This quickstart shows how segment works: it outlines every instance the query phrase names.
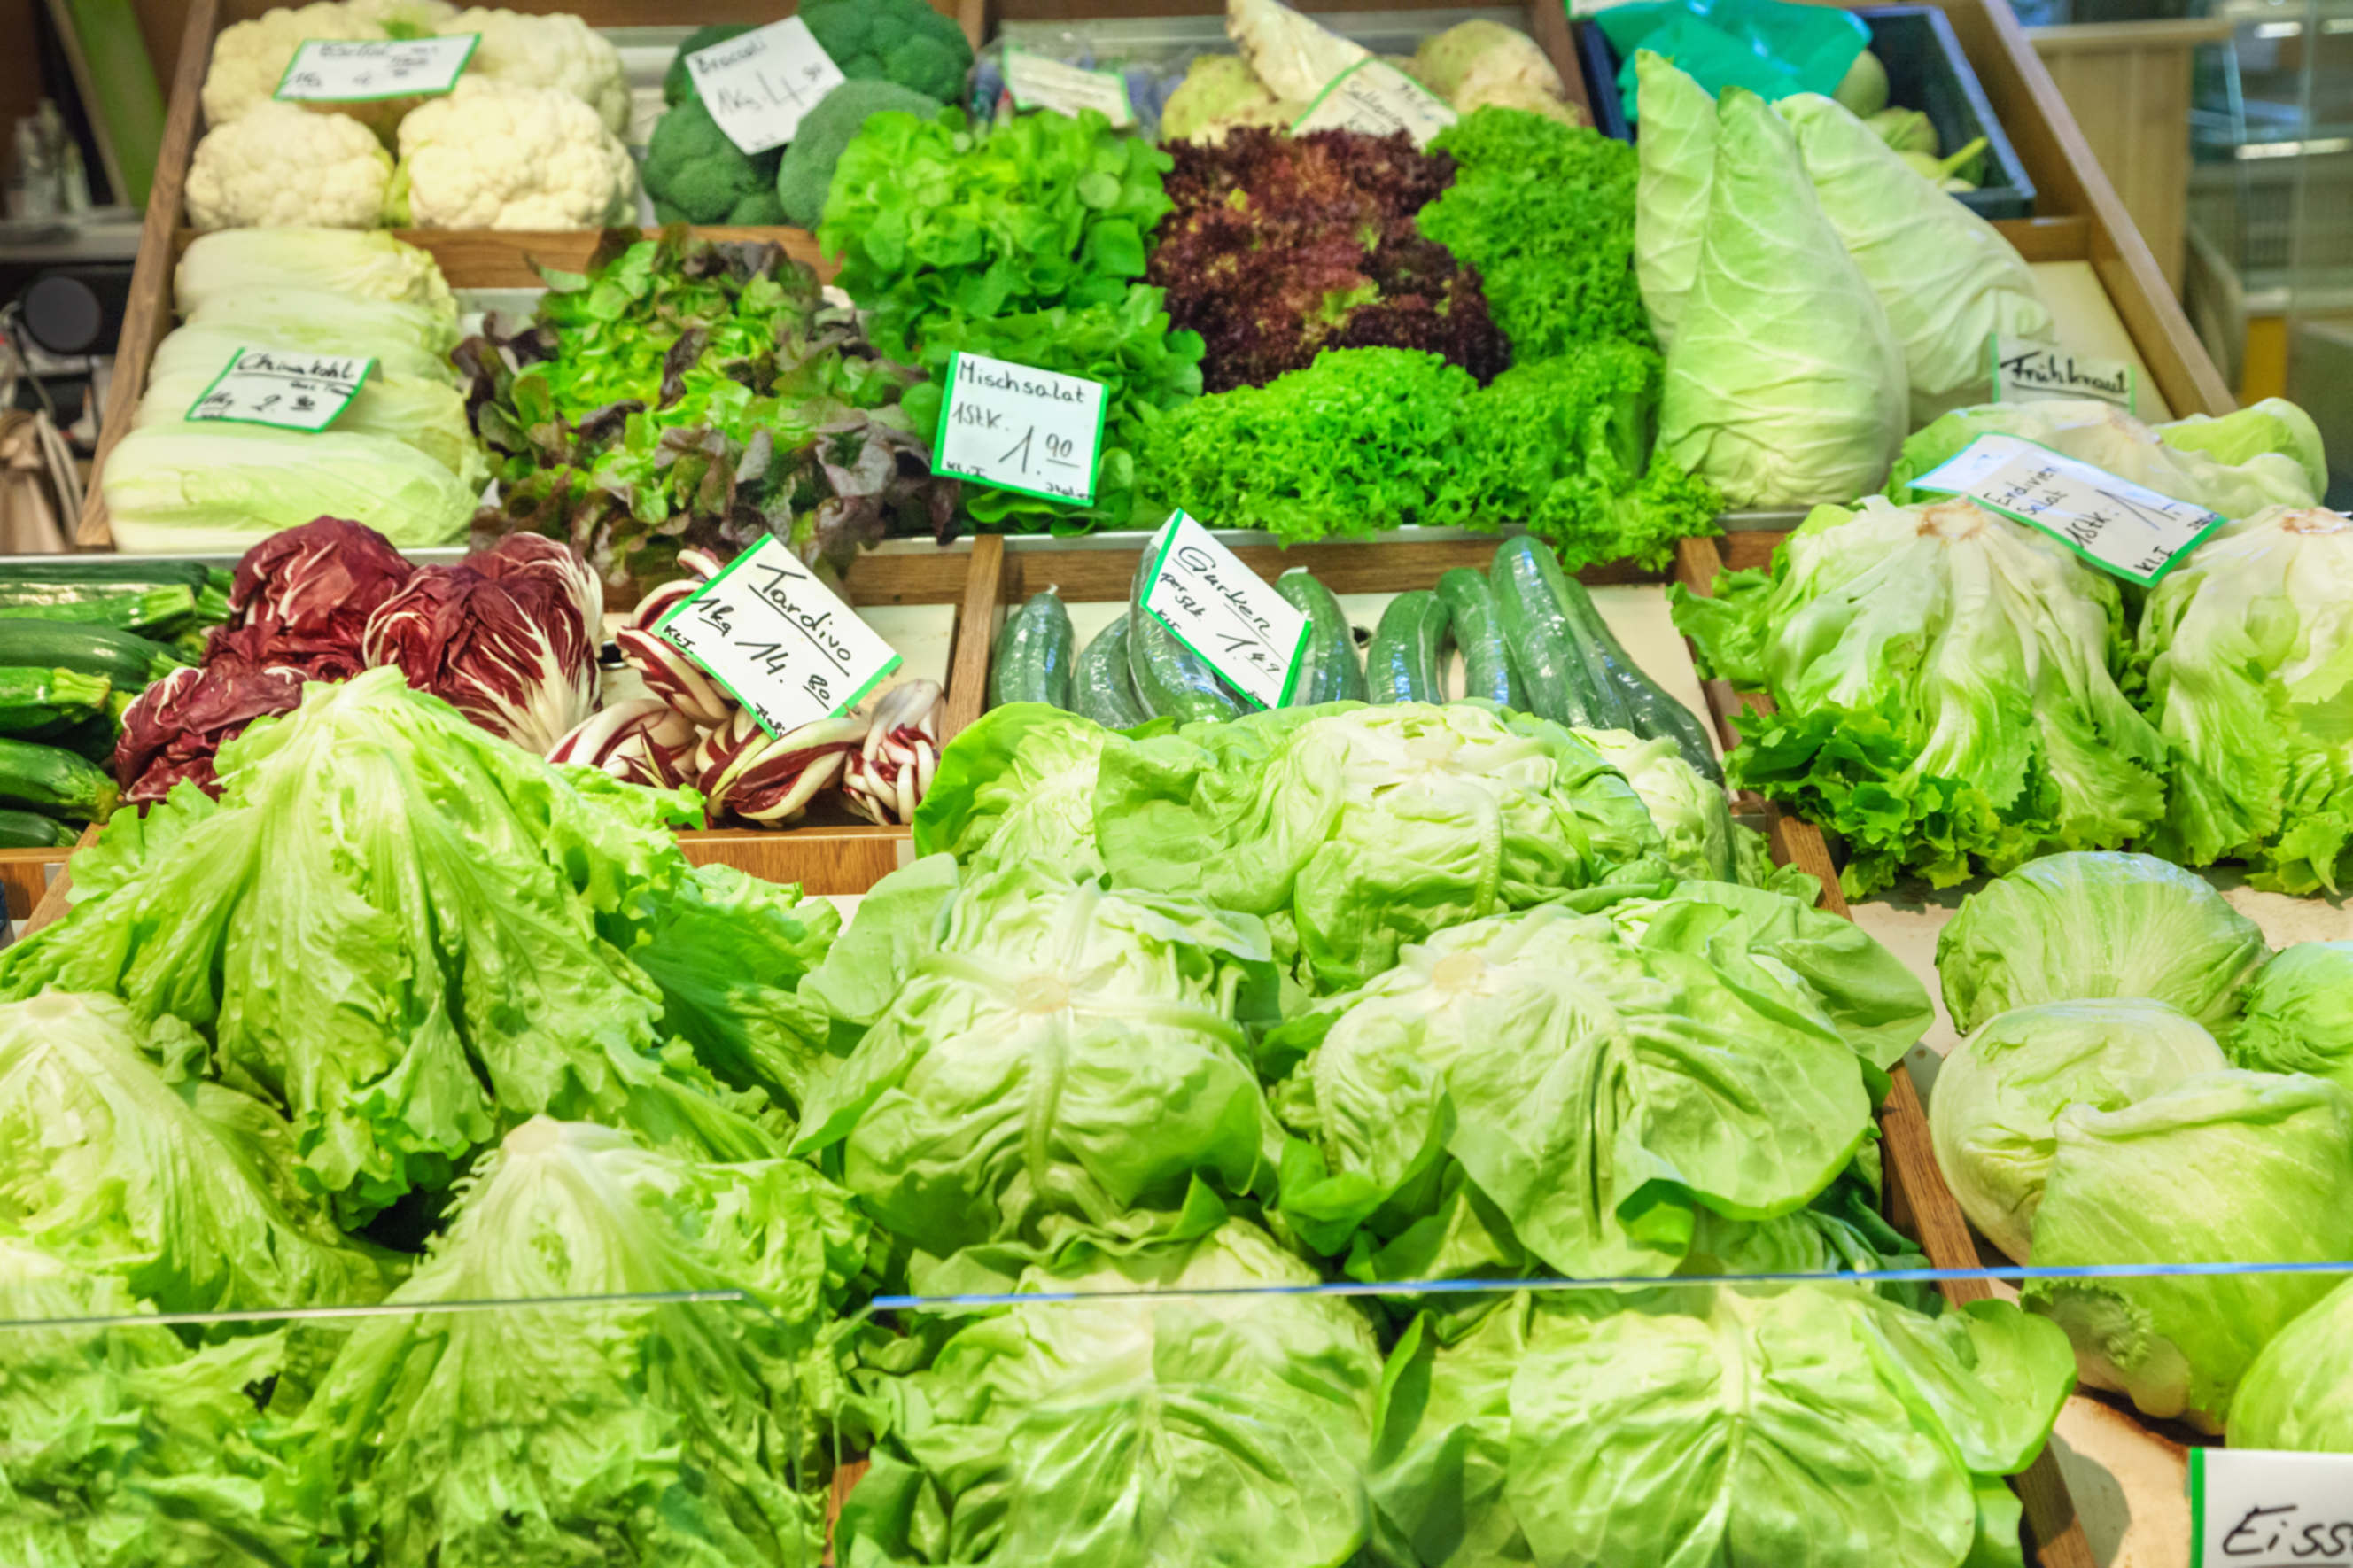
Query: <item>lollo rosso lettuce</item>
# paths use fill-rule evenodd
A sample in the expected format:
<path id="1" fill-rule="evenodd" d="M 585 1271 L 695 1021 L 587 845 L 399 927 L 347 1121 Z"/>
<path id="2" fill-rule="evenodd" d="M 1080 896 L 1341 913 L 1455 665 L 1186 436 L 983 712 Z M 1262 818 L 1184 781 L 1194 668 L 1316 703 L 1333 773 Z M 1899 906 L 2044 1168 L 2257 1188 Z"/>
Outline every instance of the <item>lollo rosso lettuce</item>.
<path id="1" fill-rule="evenodd" d="M 1791 807 L 1844 840 L 1843 887 L 1856 898 L 1913 873 L 1945 887 L 1982 870 L 2000 872 L 2048 850 L 2112 848 L 2147 831 L 2163 818 L 2168 745 L 2120 689 L 2125 618 L 2117 586 L 2047 536 L 1961 500 L 1903 509 L 1874 496 L 1854 510 L 1820 507 L 1777 550 L 1771 570 L 1726 574 L 1711 599 L 1672 590 L 1675 621 L 1696 643 L 1706 672 L 1771 696 L 1777 711 L 1742 721 L 1744 742 L 1727 755 L 1730 781 Z"/>

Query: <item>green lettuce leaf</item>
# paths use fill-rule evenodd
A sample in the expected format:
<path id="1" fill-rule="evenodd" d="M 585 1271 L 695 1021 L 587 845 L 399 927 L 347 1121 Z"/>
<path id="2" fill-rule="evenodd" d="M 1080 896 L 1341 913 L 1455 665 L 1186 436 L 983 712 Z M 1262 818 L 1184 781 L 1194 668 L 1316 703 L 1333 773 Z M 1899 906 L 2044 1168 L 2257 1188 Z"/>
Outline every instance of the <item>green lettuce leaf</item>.
<path id="1" fill-rule="evenodd" d="M 2353 1092 L 2353 942 L 2299 942 L 2272 956 L 2241 996 L 2242 1011 L 2222 1031 L 2222 1041 L 2232 1065 L 2259 1071 L 2311 1074 Z"/>
<path id="2" fill-rule="evenodd" d="M 941 753 L 936 773 L 913 819 L 912 833 L 918 856 L 947 851 L 977 871 L 999 863 L 1029 862 L 1058 868 L 1077 878 L 1103 869 L 1094 842 L 1093 797 L 1099 758 L 1111 734 L 1093 722 L 1047 704 L 1012 703 L 994 708 L 955 737 Z"/>
<path id="3" fill-rule="evenodd" d="M 2274 1336 L 2249 1367 L 2231 1404 L 2227 1431 L 2231 1447 L 2267 1450 L 2296 1450 L 2342 1454 L 2353 1451 L 2353 1281 L 2339 1285 Z"/>

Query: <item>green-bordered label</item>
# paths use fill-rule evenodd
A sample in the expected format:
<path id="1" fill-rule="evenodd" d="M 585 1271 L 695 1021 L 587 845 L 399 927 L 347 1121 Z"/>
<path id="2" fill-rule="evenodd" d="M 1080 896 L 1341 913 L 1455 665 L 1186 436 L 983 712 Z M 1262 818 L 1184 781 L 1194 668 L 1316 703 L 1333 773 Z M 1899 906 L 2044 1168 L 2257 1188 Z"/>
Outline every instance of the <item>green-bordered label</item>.
<path id="1" fill-rule="evenodd" d="M 793 140 L 802 117 L 846 78 L 802 19 L 794 16 L 684 56 L 687 69 L 713 120 L 740 150 L 750 155 L 782 146 Z"/>
<path id="2" fill-rule="evenodd" d="M 1295 133 L 1337 129 L 1380 136 L 1404 131 L 1421 147 L 1459 118 L 1451 107 L 1393 66 L 1377 58 L 1366 58 L 1334 78 L 1292 127 Z"/>
<path id="3" fill-rule="evenodd" d="M 1262 708 L 1281 708 L 1293 693 L 1310 629 L 1310 619 L 1181 509 L 1172 515 L 1158 539 L 1152 579 L 1144 601 L 1145 610 L 1229 685 Z"/>
<path id="4" fill-rule="evenodd" d="M 480 34 L 461 34 L 411 39 L 346 40 L 311 39 L 299 45 L 272 96 L 292 101 L 355 102 L 449 94 L 480 44 Z"/>
<path id="5" fill-rule="evenodd" d="M 1003 66 L 1008 95 L 1018 110 L 1053 110 L 1074 118 L 1089 108 L 1102 113 L 1114 129 L 1134 125 L 1135 117 L 1124 79 L 1115 72 L 1086 68 L 1009 45 L 1004 51 Z"/>
<path id="6" fill-rule="evenodd" d="M 326 430 L 359 393 L 377 362 L 373 358 L 242 346 L 235 351 L 227 365 L 185 413 L 186 420 L 247 423 L 310 433 Z"/>
<path id="7" fill-rule="evenodd" d="M 1960 452 L 1911 484 L 1915 489 L 1961 495 L 1999 513 L 2042 531 L 2101 570 L 2144 586 L 2152 585 L 2224 521 L 2217 512 L 2166 496 L 2021 437 L 1994 434 L 1978 437 Z"/>
<path id="8" fill-rule="evenodd" d="M 2353 1568 L 2353 1455 L 2258 1450 L 2198 1447 L 2189 1449 L 2189 1479 L 2191 1510 L 2190 1568 Z"/>
<path id="9" fill-rule="evenodd" d="M 1108 401 L 1102 383 L 980 355 L 957 353 L 950 357 L 934 453 L 933 472 L 1046 500 L 1091 506 L 1094 500 L 1097 464 Z"/>
<path id="10" fill-rule="evenodd" d="M 902 664 L 902 657 L 780 541 L 771 535 L 742 554 L 661 620 L 653 629 L 707 671 L 772 737 L 851 710 Z"/>

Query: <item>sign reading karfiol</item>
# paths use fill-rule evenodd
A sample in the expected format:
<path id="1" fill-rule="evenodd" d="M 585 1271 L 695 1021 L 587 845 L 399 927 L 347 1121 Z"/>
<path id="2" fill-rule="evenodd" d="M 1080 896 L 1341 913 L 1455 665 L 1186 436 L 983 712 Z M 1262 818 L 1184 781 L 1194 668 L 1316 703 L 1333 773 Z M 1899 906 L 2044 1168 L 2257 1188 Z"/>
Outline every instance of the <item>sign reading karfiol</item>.
<path id="1" fill-rule="evenodd" d="M 1451 108 L 1388 62 L 1367 58 L 1333 79 L 1292 128 L 1295 134 L 1338 128 L 1379 137 L 1401 131 L 1409 134 L 1417 146 L 1423 146 L 1459 118 Z"/>
<path id="2" fill-rule="evenodd" d="M 702 665 L 773 736 L 850 710 L 902 664 L 902 658 L 779 540 L 771 536 L 741 555 L 659 623 L 654 631 Z"/>
<path id="3" fill-rule="evenodd" d="M 1307 617 L 1181 509 L 1173 514 L 1161 534 L 1145 606 L 1180 643 L 1208 664 L 1222 679 L 1262 708 L 1280 708 L 1293 692 L 1310 628 Z"/>
<path id="4" fill-rule="evenodd" d="M 1075 118 L 1082 110 L 1092 109 L 1103 114 L 1113 128 L 1125 128 L 1136 122 L 1125 80 L 1119 73 L 1085 68 L 1009 45 L 1005 50 L 1003 65 L 1008 95 L 1018 109 L 1055 110 Z"/>
<path id="5" fill-rule="evenodd" d="M 1097 459 L 1107 405 L 1103 384 L 984 356 L 952 353 L 934 447 L 934 472 L 1044 499 L 1091 505 L 1094 499 Z"/>
<path id="6" fill-rule="evenodd" d="M 2137 413 L 2137 383 L 2134 368 L 2128 363 L 1996 333 L 1989 339 L 1994 401 L 2007 403 L 2068 398 L 2086 398 L 2107 402 L 2130 413 Z"/>
<path id="7" fill-rule="evenodd" d="M 765 152 L 791 142 L 803 116 L 846 79 L 804 22 L 795 16 L 685 56 L 690 74 L 709 111 L 731 141 L 746 154 Z"/>
<path id="8" fill-rule="evenodd" d="M 2353 1455 L 2194 1447 L 2189 1450 L 2192 1528 L 2190 1568 L 2346 1568 L 2353 1563 Z"/>
<path id="9" fill-rule="evenodd" d="M 1915 489 L 1959 495 L 2052 535 L 2094 566 L 2143 586 L 2152 585 L 2224 520 L 2219 514 L 2140 486 L 2027 440 L 2006 435 L 1984 435 L 1913 484 Z"/>
<path id="10" fill-rule="evenodd" d="M 449 93 L 480 42 L 479 33 L 410 39 L 348 40 L 307 39 L 298 47 L 272 96 L 280 100 L 354 102 Z"/>
<path id="11" fill-rule="evenodd" d="M 187 420 L 250 423 L 310 433 L 325 430 L 358 394 L 377 362 L 371 357 L 330 355 L 305 352 L 242 347 L 235 351 L 227 365 L 185 414 Z"/>

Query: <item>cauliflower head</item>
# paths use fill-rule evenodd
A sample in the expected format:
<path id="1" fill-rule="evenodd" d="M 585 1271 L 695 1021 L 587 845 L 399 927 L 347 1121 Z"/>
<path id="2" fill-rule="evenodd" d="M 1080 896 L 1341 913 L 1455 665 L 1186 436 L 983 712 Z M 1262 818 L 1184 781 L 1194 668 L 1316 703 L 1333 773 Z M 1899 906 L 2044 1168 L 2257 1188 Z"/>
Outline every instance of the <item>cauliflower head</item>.
<path id="1" fill-rule="evenodd" d="M 311 113 L 294 102 L 265 101 L 240 118 L 210 130 L 196 146 L 185 189 L 189 221 L 198 229 L 307 226 L 356 229 L 378 225 L 395 162 L 370 129 L 349 117 Z"/>
<path id="2" fill-rule="evenodd" d="M 354 16 L 377 25 L 386 37 L 406 38 L 434 36 L 445 30 L 449 21 L 458 14 L 459 7 L 446 0 L 344 0 L 345 9 Z"/>
<path id="3" fill-rule="evenodd" d="M 301 44 L 310 39 L 369 40 L 386 37 L 385 26 L 332 0 L 320 0 L 298 8 L 278 7 L 257 18 L 232 24 L 217 35 L 200 98 L 206 123 L 215 129 L 229 125 L 263 105 L 276 101 L 272 96 Z M 307 105 L 306 112 L 347 116 L 386 136 L 413 100 L 369 103 Z"/>
<path id="4" fill-rule="evenodd" d="M 465 74 L 512 84 L 561 89 L 591 107 L 607 130 L 617 134 L 628 127 L 630 96 L 618 50 L 576 16 L 563 14 L 533 15 L 496 8 L 470 7 L 456 13 L 434 30 L 444 36 L 477 32 L 481 38 Z"/>
<path id="5" fill-rule="evenodd" d="M 594 227 L 627 219 L 634 205 L 636 171 L 625 146 L 586 103 L 568 91 L 474 76 L 470 70 L 451 95 L 428 100 L 399 126 L 400 160 L 386 197 L 385 218 L 396 226 L 557 229 Z"/>
<path id="6" fill-rule="evenodd" d="M 890 79 L 944 103 L 959 97 L 974 54 L 958 23 L 923 0 L 804 0 L 797 13 L 847 79 Z"/>

